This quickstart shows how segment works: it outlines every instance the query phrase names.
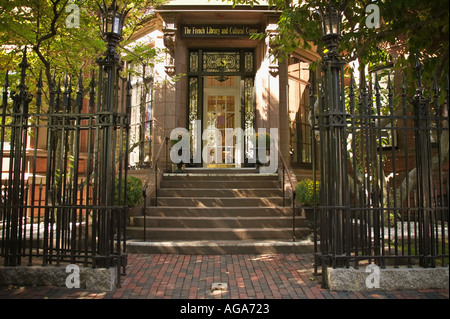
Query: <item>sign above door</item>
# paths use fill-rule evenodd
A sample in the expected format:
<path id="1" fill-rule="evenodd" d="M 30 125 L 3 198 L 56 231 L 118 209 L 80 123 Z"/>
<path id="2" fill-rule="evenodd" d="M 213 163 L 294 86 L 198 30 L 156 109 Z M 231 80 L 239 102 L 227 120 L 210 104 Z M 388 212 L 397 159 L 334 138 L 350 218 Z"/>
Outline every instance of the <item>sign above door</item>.
<path id="1" fill-rule="evenodd" d="M 183 25 L 181 28 L 181 36 L 185 38 L 194 37 L 222 38 L 224 37 L 229 38 L 249 38 L 252 34 L 260 32 L 260 25 L 221 25 L 211 24 L 196 24 L 194 25 Z"/>

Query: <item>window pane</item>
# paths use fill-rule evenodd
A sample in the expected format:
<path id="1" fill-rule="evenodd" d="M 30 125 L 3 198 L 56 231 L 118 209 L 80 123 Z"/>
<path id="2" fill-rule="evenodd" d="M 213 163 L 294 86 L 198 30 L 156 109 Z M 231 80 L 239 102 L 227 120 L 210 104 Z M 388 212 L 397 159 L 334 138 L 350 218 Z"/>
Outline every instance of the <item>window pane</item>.
<path id="1" fill-rule="evenodd" d="M 310 101 L 308 84 L 309 86 L 309 63 L 304 62 L 297 58 L 291 57 L 289 60 L 288 72 L 289 78 L 289 106 L 290 140 L 290 146 L 291 162 L 298 164 L 312 164 L 312 159 L 311 128 L 309 123 Z"/>
<path id="2" fill-rule="evenodd" d="M 189 80 L 189 132 L 196 132 L 197 128 L 197 124 L 196 120 L 198 119 L 198 77 L 191 77 Z M 191 149 L 193 153 L 197 153 L 197 145 L 196 134 L 191 134 Z"/>

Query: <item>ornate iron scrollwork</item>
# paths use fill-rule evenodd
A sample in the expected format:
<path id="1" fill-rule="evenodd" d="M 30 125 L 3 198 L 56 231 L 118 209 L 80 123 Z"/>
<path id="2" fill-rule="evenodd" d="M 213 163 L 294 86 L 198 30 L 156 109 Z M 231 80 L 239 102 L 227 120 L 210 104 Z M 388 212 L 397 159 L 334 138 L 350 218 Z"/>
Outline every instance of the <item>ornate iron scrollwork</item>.
<path id="1" fill-rule="evenodd" d="M 240 52 L 203 52 L 203 70 L 206 72 L 215 72 L 219 73 L 226 72 L 240 72 Z"/>

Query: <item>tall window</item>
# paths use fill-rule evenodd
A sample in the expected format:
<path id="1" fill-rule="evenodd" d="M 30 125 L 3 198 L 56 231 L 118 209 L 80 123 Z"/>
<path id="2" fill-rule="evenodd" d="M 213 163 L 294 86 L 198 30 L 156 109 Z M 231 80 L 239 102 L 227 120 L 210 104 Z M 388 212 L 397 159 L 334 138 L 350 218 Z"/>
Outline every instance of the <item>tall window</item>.
<path id="1" fill-rule="evenodd" d="M 310 111 L 309 80 L 309 62 L 296 57 L 291 56 L 289 59 L 288 73 L 289 81 L 289 107 L 290 145 L 291 163 L 306 168 L 310 168 L 312 164 L 312 149 L 311 128 L 308 120 Z"/>
<path id="2" fill-rule="evenodd" d="M 152 70 L 149 66 L 144 68 L 140 63 L 136 65 L 130 65 L 133 71 L 131 81 L 133 87 L 132 94 L 132 102 L 129 145 L 130 149 L 130 157 L 129 162 L 131 167 L 145 167 L 150 164 L 151 154 L 152 118 L 153 86 Z"/>

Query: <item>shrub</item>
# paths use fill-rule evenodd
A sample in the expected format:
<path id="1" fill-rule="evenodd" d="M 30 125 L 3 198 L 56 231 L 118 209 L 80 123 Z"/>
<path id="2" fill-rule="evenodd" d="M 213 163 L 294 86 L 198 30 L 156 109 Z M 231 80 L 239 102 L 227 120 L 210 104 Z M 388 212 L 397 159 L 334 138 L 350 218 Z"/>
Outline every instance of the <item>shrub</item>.
<path id="1" fill-rule="evenodd" d="M 316 180 L 316 193 L 314 194 L 314 182 L 310 179 L 306 179 L 299 181 L 296 187 L 296 201 L 302 205 L 307 206 L 314 206 L 314 203 L 319 203 L 319 190 L 320 182 Z M 314 196 L 315 194 L 315 202 L 314 200 Z"/>
<path id="2" fill-rule="evenodd" d="M 142 181 L 138 178 L 133 176 L 127 176 L 127 204 L 129 207 L 133 207 L 143 202 L 143 195 L 142 193 L 143 189 L 143 185 Z M 124 204 L 119 202 L 119 181 L 120 180 L 116 179 L 115 186 L 115 205 Z M 122 182 L 121 189 L 122 187 L 121 196 L 123 198 L 125 190 L 125 183 Z"/>

